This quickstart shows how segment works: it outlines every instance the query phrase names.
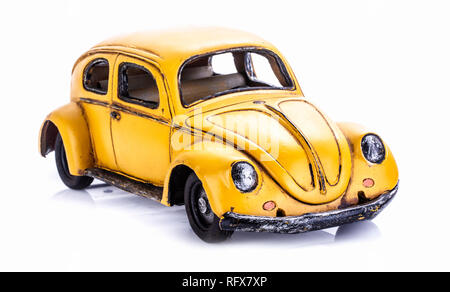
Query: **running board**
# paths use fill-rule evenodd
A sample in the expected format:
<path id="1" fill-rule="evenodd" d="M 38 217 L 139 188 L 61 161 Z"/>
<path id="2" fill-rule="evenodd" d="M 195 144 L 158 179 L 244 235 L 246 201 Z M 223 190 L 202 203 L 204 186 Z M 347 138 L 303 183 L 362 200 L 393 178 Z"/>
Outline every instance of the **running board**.
<path id="1" fill-rule="evenodd" d="M 116 173 L 101 169 L 97 168 L 90 168 L 85 171 L 85 175 L 90 176 L 112 185 L 118 188 L 140 196 L 142 196 L 160 202 L 162 198 L 163 188 L 155 186 L 149 183 L 145 183 L 137 181 Z"/>

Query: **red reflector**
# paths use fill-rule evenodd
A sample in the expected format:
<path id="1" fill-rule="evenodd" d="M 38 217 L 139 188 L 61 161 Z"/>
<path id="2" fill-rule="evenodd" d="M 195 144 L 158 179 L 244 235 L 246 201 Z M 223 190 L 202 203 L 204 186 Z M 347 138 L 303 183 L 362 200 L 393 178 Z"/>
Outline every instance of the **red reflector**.
<path id="1" fill-rule="evenodd" d="M 263 209 L 267 211 L 269 211 L 273 210 L 276 206 L 275 202 L 271 201 L 267 201 L 269 202 L 265 202 L 263 206 Z"/>
<path id="2" fill-rule="evenodd" d="M 363 180 L 363 186 L 367 188 L 373 187 L 375 183 L 374 184 L 374 180 L 370 178 L 367 178 Z"/>

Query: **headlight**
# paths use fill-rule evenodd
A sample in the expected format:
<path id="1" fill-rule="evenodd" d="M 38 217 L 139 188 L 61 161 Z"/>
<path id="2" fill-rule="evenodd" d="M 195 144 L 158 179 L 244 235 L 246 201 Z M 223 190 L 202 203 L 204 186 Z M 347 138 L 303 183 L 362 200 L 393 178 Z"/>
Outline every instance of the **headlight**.
<path id="1" fill-rule="evenodd" d="M 258 180 L 256 171 L 252 165 L 246 162 L 238 162 L 233 164 L 231 171 L 231 175 L 236 188 L 242 192 L 250 192 L 254 190 L 258 184 Z"/>
<path id="2" fill-rule="evenodd" d="M 385 158 L 385 148 L 383 143 L 379 137 L 377 135 L 373 134 L 367 134 L 367 135 L 363 137 L 361 144 L 362 152 L 364 156 L 369 162 L 378 164 L 382 162 Z"/>

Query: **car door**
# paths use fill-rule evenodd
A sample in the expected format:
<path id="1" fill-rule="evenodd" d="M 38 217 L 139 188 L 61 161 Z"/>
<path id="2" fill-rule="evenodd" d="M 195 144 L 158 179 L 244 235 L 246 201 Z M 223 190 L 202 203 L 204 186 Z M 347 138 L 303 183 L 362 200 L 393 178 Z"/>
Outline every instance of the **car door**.
<path id="1" fill-rule="evenodd" d="M 111 129 L 114 152 L 119 171 L 129 176 L 157 185 L 162 186 L 170 163 L 169 145 L 170 129 L 170 114 L 167 97 L 162 76 L 156 65 L 150 62 L 124 55 L 119 55 L 116 61 L 114 71 L 114 80 L 111 110 Z"/>
<path id="2" fill-rule="evenodd" d="M 74 82 L 80 82 L 80 84 L 72 84 L 72 95 L 80 98 L 80 104 L 82 108 L 89 127 L 94 157 L 96 166 L 105 169 L 116 170 L 117 166 L 115 160 L 115 156 L 113 148 L 110 127 L 110 107 L 113 89 L 113 68 L 118 54 L 112 53 L 99 53 L 90 56 L 80 62 L 83 62 L 77 67 L 77 71 L 73 73 L 80 77 L 74 78 Z"/>

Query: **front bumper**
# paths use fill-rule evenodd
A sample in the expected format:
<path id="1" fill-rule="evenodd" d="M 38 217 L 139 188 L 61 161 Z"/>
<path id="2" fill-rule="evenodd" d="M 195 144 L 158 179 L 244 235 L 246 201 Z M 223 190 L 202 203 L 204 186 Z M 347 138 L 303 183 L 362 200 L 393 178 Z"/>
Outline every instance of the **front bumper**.
<path id="1" fill-rule="evenodd" d="M 220 226 L 221 230 L 234 231 L 261 232 L 292 233 L 301 233 L 333 227 L 358 221 L 369 220 L 375 218 L 388 204 L 396 194 L 398 189 L 398 184 L 394 189 L 383 194 L 373 201 L 343 209 L 336 210 L 320 213 L 310 213 L 299 216 L 276 217 L 272 217 L 245 215 L 231 212 L 225 213 L 220 221 Z"/>

